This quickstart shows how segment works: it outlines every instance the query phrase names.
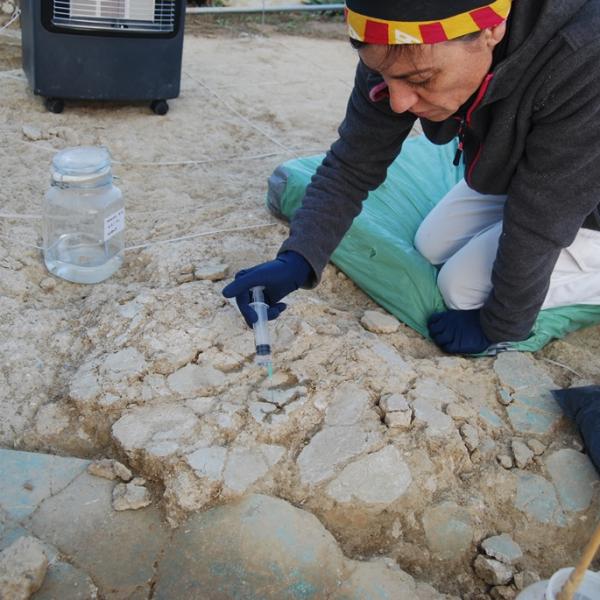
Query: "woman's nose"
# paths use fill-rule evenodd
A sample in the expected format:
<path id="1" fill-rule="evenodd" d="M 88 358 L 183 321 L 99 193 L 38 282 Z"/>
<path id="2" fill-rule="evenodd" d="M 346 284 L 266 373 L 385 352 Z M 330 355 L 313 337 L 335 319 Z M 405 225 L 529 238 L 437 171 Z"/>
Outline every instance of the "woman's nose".
<path id="1" fill-rule="evenodd" d="M 406 84 L 402 82 L 395 82 L 388 84 L 388 88 L 390 97 L 390 105 L 393 111 L 397 113 L 402 113 L 411 109 L 419 100 L 418 94 Z"/>

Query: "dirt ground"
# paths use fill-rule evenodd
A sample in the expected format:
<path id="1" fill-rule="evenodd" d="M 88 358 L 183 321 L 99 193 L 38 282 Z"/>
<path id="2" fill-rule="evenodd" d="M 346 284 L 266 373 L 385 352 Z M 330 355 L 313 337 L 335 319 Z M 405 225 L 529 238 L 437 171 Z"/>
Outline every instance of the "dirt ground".
<path id="1" fill-rule="evenodd" d="M 380 310 L 352 281 L 330 265 L 319 288 L 294 294 L 287 312 L 273 327 L 277 391 L 290 402 L 274 416 L 264 417 L 265 375 L 253 362 L 253 340 L 236 311 L 219 292 L 237 270 L 272 258 L 286 236 L 287 227 L 264 210 L 267 177 L 278 164 L 291 158 L 323 152 L 335 138 L 352 84 L 355 59 L 338 16 L 312 17 L 192 18 L 187 22 L 181 94 L 165 117 L 154 116 L 145 104 L 68 102 L 64 114 L 50 114 L 28 88 L 20 63 L 20 40 L 15 26 L 0 34 L 0 162 L 3 174 L 0 203 L 0 446 L 84 457 L 118 457 L 152 482 L 154 494 L 172 525 L 180 523 L 190 511 L 202 510 L 252 491 L 280 497 L 314 512 L 351 558 L 390 557 L 413 576 L 464 598 L 514 597 L 528 576 L 543 577 L 576 561 L 600 507 L 595 477 L 577 484 L 595 493 L 569 509 L 551 458 L 566 450 L 585 460 L 575 428 L 553 412 L 551 428 L 535 432 L 515 429 L 500 400 L 502 390 L 519 391 L 501 358 L 474 360 L 444 356 L 433 344 L 405 326 L 379 333 L 360 324 L 366 310 Z M 127 252 L 124 266 L 109 280 L 94 286 L 74 285 L 49 276 L 41 258 L 40 212 L 53 153 L 67 146 L 106 144 L 115 159 L 114 170 L 126 201 Z M 600 328 L 595 326 L 552 343 L 536 355 L 517 358 L 514 367 L 535 374 L 545 389 L 600 382 Z M 339 492 L 368 463 L 352 466 L 390 447 L 397 449 L 397 472 L 411 471 L 409 488 L 386 500 Z M 488 582 L 472 568 L 484 538 L 504 533 L 511 535 L 524 552 L 507 583 Z M 226 449 L 229 468 L 241 456 L 257 458 L 259 476 L 242 484 L 226 475 L 212 476 L 191 459 L 206 448 Z M 382 399 L 394 394 L 405 395 L 415 415 L 409 430 L 386 426 Z M 520 485 L 528 476 L 545 480 L 538 497 L 519 502 Z M 542 451 L 517 462 L 514 441 L 541 443 Z M 213 282 L 193 273 L 226 265 L 226 277 Z M 554 497 L 550 517 L 528 507 L 550 501 Z M 344 397 L 359 417 L 338 415 Z M 443 550 L 455 546 L 453 557 Z"/>

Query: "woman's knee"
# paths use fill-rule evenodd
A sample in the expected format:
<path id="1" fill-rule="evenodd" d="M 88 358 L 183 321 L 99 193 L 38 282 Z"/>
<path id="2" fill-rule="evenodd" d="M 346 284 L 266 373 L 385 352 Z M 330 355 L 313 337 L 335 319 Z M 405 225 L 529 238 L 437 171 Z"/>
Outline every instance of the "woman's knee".
<path id="1" fill-rule="evenodd" d="M 473 281 L 470 275 L 467 271 L 457 272 L 452 263 L 446 263 L 439 272 L 437 282 L 439 290 L 447 307 L 454 310 L 469 310 L 481 307 L 484 303 L 488 295 L 491 288 L 491 281 L 488 286 L 484 281 Z"/>
<path id="2" fill-rule="evenodd" d="M 440 243 L 440 236 L 438 231 L 436 236 L 436 228 L 430 225 L 426 219 L 421 225 L 415 234 L 414 245 L 421 255 L 429 262 L 434 265 L 442 264 L 446 260 L 447 249 L 443 243 Z"/>

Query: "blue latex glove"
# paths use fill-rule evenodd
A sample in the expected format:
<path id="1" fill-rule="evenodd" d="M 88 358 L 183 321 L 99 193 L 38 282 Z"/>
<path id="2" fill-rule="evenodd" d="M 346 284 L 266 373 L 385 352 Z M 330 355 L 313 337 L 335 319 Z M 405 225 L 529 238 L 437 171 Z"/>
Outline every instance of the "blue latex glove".
<path id="1" fill-rule="evenodd" d="M 277 318 L 286 307 L 285 303 L 279 302 L 282 298 L 306 284 L 313 272 L 309 263 L 299 254 L 293 251 L 287 251 L 278 255 L 276 259 L 239 272 L 235 276 L 234 281 L 225 287 L 222 293 L 227 298 L 235 297 L 238 306 L 247 324 L 251 327 L 258 317 L 253 308 L 249 305 L 252 301 L 250 289 L 256 286 L 264 286 L 264 295 L 265 301 L 269 306 L 267 313 L 269 321 Z"/>
<path id="2" fill-rule="evenodd" d="M 480 309 L 472 310 L 450 310 L 445 312 L 433 314 L 428 321 L 429 332 L 434 342 L 443 350 L 448 353 L 473 354 L 481 353 L 493 344 L 484 334 L 480 323 Z"/>

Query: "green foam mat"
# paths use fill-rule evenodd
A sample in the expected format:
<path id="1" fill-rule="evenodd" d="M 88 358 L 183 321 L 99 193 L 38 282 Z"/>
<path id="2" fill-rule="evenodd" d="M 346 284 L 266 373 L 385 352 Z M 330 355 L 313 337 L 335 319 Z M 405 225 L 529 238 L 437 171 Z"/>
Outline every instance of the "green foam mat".
<path id="1" fill-rule="evenodd" d="M 437 271 L 414 247 L 413 240 L 420 223 L 437 202 L 463 177 L 463 168 L 453 166 L 453 160 L 456 150 L 456 140 L 444 146 L 433 145 L 423 135 L 406 141 L 403 152 L 390 167 L 385 182 L 368 196 L 362 211 L 332 256 L 330 260 L 382 307 L 428 338 L 427 319 L 432 313 L 447 310 L 436 283 Z M 528 339 L 503 345 L 503 349 L 536 352 L 550 341 L 580 328 L 600 323 L 600 305 L 574 305 L 564 307 L 542 310 Z M 272 212 L 289 220 L 301 204 L 306 187 L 323 159 L 323 154 L 288 161 L 279 166 L 270 178 L 267 205 Z"/>

